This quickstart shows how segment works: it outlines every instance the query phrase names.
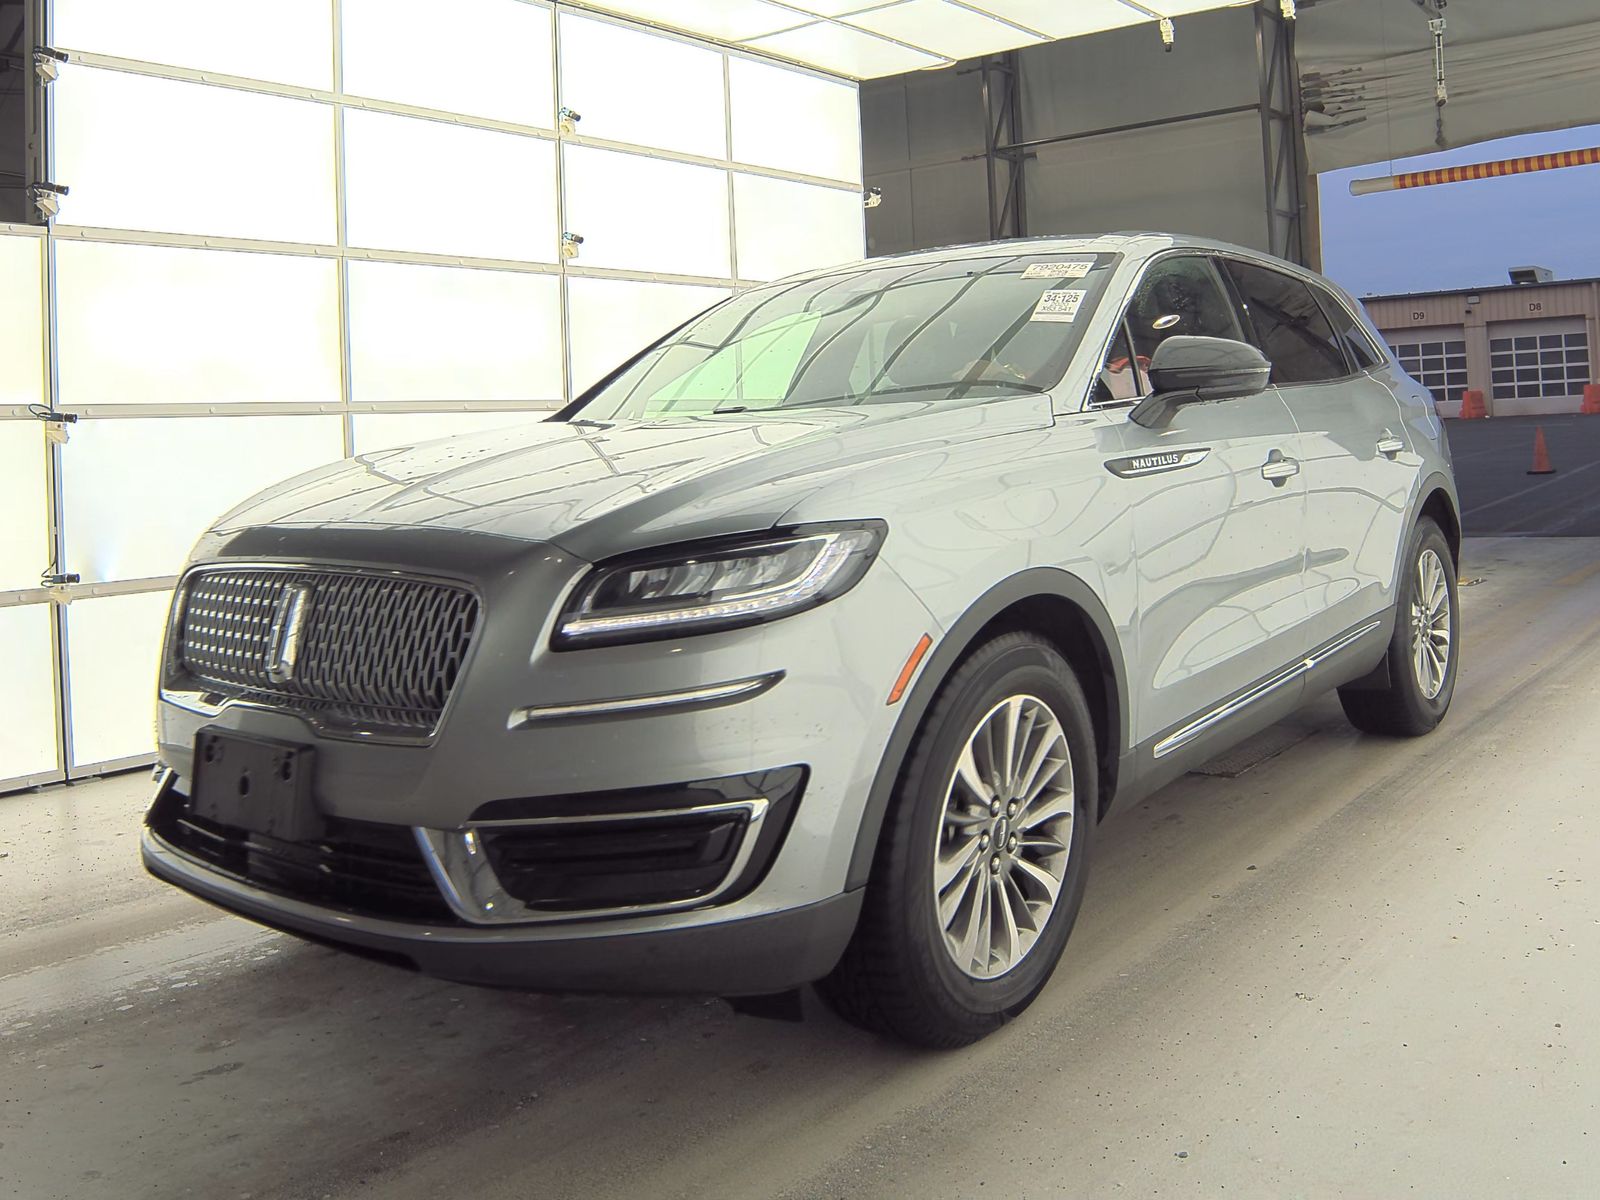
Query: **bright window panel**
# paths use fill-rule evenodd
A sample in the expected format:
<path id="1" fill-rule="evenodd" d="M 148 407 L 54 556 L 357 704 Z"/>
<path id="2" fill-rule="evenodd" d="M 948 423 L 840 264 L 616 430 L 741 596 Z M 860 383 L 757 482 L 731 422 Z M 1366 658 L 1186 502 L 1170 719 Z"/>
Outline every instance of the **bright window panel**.
<path id="1" fill-rule="evenodd" d="M 619 268 L 645 272 L 722 277 L 730 275 L 727 178 L 723 170 L 569 145 L 564 148 L 567 228 L 584 237 L 579 263 L 584 266 Z"/>
<path id="2" fill-rule="evenodd" d="M 330 105 L 80 66 L 68 66 L 54 85 L 56 178 L 70 182 L 71 193 L 63 199 L 59 222 L 81 225 L 328 244 L 335 240 L 333 110 Z"/>
<path id="3" fill-rule="evenodd" d="M 548 411 L 508 412 L 479 412 L 360 414 L 354 415 L 355 450 L 358 455 L 377 450 L 411 446 L 422 442 L 526 425 L 549 417 Z"/>
<path id="4" fill-rule="evenodd" d="M 562 396 L 559 280 L 551 274 L 352 261 L 349 265 L 349 311 L 352 366 L 352 398 L 356 401 L 556 401 Z"/>
<path id="5" fill-rule="evenodd" d="M 947 60 L 937 55 L 915 50 L 844 25 L 817 22 L 772 35 L 749 40 L 747 44 L 752 48 L 854 78 L 869 78 L 946 65 Z"/>
<path id="6" fill-rule="evenodd" d="M 74 600 L 67 608 L 67 661 L 71 693 L 69 718 L 73 736 L 73 765 L 80 768 L 154 752 L 154 721 L 160 650 L 172 593 L 165 591 Z"/>
<path id="7" fill-rule="evenodd" d="M 548 128 L 553 126 L 551 16 L 548 9 L 518 0 L 342 0 L 343 87 L 346 94 Z"/>
<path id="8" fill-rule="evenodd" d="M 172 403 L 204 404 L 291 401 L 335 403 L 340 399 L 337 270 L 334 260 L 269 254 L 63 240 L 57 243 L 57 291 L 60 395 L 63 404 Z"/>
<path id="9" fill-rule="evenodd" d="M 63 453 L 65 570 L 80 573 L 85 584 L 177 574 L 194 542 L 220 515 L 263 488 L 342 455 L 342 424 L 337 415 L 184 418 L 86 419 L 77 424 Z"/>
<path id="10" fill-rule="evenodd" d="M 729 61 L 734 160 L 792 172 L 855 182 L 862 179 L 862 156 L 858 91 L 854 85 L 829 81 L 798 71 L 736 57 Z"/>
<path id="11" fill-rule="evenodd" d="M 0 235 L 0 406 L 38 404 L 44 401 L 42 298 L 42 250 L 44 242 L 42 237 Z"/>
<path id="12" fill-rule="evenodd" d="M 738 265 L 740 278 L 764 281 L 803 270 L 859 260 L 864 254 L 864 211 L 859 193 L 750 175 L 735 175 L 735 197 Z"/>
<path id="13" fill-rule="evenodd" d="M 5 647 L 5 668 L 0 675 L 0 783 L 56 769 L 57 765 L 57 729 L 53 683 L 54 661 L 51 640 L 51 604 L 0 608 L 0 646 Z"/>
<path id="14" fill-rule="evenodd" d="M 561 59 L 560 103 L 582 115 L 577 128 L 581 135 L 717 158 L 727 157 L 722 55 L 681 41 L 565 13 L 560 17 Z"/>
<path id="15" fill-rule="evenodd" d="M 359 110 L 345 110 L 347 240 L 351 246 L 526 261 L 555 262 L 557 243 L 554 142 L 545 139 Z"/>
<path id="16" fill-rule="evenodd" d="M 727 289 L 574 277 L 567 279 L 573 398 L 638 351 L 730 294 Z"/>
<path id="17" fill-rule="evenodd" d="M 942 0 L 909 0 L 903 3 L 846 17 L 849 24 L 957 59 L 963 59 L 999 52 L 1042 40 L 1013 26 Z"/>
<path id="18" fill-rule="evenodd" d="M 277 0 L 264 6 L 198 0 L 55 0 L 52 45 L 65 50 L 79 50 L 326 90 L 332 87 L 332 20 L 330 0 Z"/>
<path id="19" fill-rule="evenodd" d="M 49 552 L 46 467 L 47 451 L 43 423 L 32 419 L 0 420 L 0 592 L 39 586 L 40 575 L 49 568 Z"/>

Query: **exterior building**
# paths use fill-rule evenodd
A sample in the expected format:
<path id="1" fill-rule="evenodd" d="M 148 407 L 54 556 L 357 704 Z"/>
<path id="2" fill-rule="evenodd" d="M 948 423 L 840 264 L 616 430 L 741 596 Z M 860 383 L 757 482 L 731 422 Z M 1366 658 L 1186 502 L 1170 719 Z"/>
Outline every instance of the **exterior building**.
<path id="1" fill-rule="evenodd" d="M 1481 389 L 1489 416 L 1541 415 L 1576 411 L 1582 403 L 1585 385 L 1600 380 L 1600 278 L 1501 285 L 1463 290 L 1364 298 L 1367 310 L 1404 367 L 1435 394 L 1441 416 L 1459 416 L 1463 390 Z"/>

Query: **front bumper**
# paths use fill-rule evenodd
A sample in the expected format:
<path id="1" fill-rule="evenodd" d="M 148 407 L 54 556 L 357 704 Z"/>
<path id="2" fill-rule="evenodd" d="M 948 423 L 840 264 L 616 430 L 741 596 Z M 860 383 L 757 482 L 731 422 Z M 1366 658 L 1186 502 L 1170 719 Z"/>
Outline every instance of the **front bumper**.
<path id="1" fill-rule="evenodd" d="M 444 978 L 472 984 L 555 991 L 738 996 L 781 992 L 823 977 L 840 958 L 854 928 L 864 894 L 859 890 L 781 912 L 683 927 L 610 934 L 577 922 L 556 930 L 514 926 L 424 925 L 345 913 L 271 893 L 219 873 L 183 855 L 147 827 L 141 845 L 143 864 L 152 874 L 226 910 L 289 933 Z"/>

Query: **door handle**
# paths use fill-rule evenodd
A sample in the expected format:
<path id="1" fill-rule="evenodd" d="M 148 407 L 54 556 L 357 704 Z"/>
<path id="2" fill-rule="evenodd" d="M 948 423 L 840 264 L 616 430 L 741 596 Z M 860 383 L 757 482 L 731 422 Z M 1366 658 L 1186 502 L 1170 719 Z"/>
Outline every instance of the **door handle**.
<path id="1" fill-rule="evenodd" d="M 1386 428 L 1376 445 L 1378 453 L 1392 459 L 1405 449 L 1405 444 L 1402 439 L 1396 436 Z"/>
<path id="2" fill-rule="evenodd" d="M 1281 487 L 1291 478 L 1299 473 L 1301 468 L 1299 461 L 1285 456 L 1277 449 L 1270 452 L 1267 462 L 1261 468 L 1261 475 L 1263 479 L 1271 481 L 1276 487 Z"/>

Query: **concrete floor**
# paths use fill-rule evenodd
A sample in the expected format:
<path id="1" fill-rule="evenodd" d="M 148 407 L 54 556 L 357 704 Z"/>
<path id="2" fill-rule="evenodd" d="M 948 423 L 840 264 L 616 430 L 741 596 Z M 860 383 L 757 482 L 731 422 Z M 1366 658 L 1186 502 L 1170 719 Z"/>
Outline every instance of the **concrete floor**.
<path id="1" fill-rule="evenodd" d="M 1280 729 L 1286 750 L 1235 777 L 1192 775 L 1105 827 L 1079 926 L 1055 980 L 1027 1015 L 981 1045 L 951 1054 L 916 1054 L 850 1030 L 816 1008 L 800 1026 L 736 1017 L 717 1002 L 551 998 L 479 991 L 425 980 L 256 929 L 144 878 L 135 861 L 135 829 L 148 783 L 135 776 L 0 800 L 0 1063 L 0 1197 L 374 1198 L 691 1197 L 1049 1197 L 1126 1195 L 1548 1197 L 1600 1193 L 1600 540 L 1487 538 L 1469 545 L 1464 669 L 1453 712 L 1435 736 L 1409 743 L 1358 737 L 1325 700 Z"/>

